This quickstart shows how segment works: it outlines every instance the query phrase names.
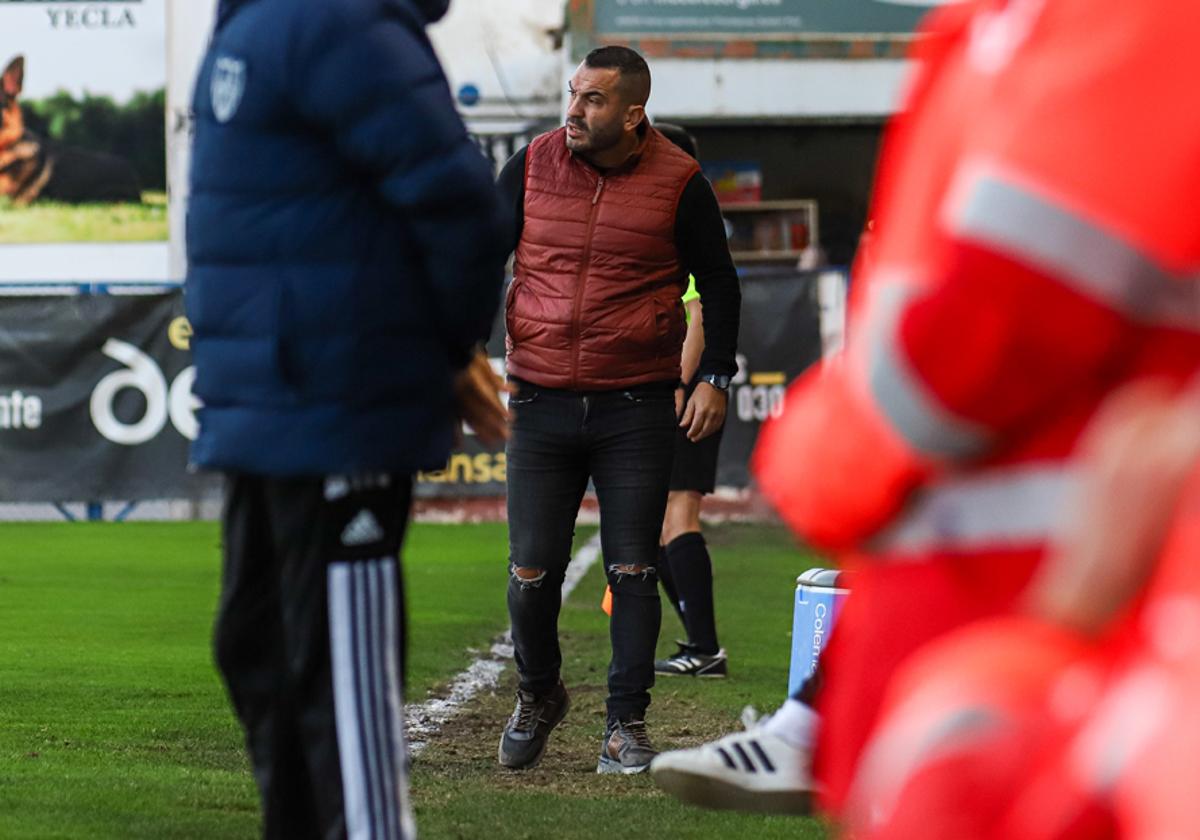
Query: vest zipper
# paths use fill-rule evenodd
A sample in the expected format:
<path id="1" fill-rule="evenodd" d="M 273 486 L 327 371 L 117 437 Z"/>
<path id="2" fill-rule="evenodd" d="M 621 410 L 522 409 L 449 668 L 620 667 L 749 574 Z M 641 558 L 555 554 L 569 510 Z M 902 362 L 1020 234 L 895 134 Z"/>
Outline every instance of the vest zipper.
<path id="1" fill-rule="evenodd" d="M 599 176 L 592 201 L 585 238 L 585 245 L 578 276 L 574 304 L 572 326 L 574 339 L 573 343 L 574 349 L 572 361 L 571 382 L 572 387 L 578 387 L 578 376 L 580 349 L 581 315 L 581 308 L 585 281 L 587 274 L 597 213 L 597 207 L 604 184 L 604 176 Z"/>

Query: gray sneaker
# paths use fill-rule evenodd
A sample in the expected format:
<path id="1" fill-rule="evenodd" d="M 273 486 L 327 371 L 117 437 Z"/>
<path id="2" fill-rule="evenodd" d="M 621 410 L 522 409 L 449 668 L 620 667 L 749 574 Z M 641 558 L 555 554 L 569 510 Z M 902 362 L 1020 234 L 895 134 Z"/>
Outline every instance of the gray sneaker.
<path id="1" fill-rule="evenodd" d="M 597 771 L 600 774 L 636 774 L 646 771 L 657 753 L 651 744 L 646 729 L 645 721 L 621 721 L 609 726 L 602 745 Z"/>
<path id="2" fill-rule="evenodd" d="M 518 690 L 516 706 L 504 729 L 499 747 L 498 756 L 499 763 L 504 767 L 515 770 L 531 769 L 536 766 L 544 754 L 551 732 L 564 718 L 570 706 L 570 699 L 561 680 L 552 692 L 539 698 L 530 692 Z"/>

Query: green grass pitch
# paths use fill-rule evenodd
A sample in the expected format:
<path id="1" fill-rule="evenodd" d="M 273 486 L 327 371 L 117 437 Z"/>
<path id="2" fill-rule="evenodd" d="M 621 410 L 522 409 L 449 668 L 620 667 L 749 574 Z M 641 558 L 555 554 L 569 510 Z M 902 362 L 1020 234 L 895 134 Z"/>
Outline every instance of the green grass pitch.
<path id="1" fill-rule="evenodd" d="M 0 532 L 0 838 L 254 838 L 259 833 L 258 803 L 237 727 L 212 664 L 210 636 L 219 578 L 218 530 L 213 523 L 5 523 Z M 597 609 L 604 581 L 597 566 L 584 580 L 563 610 L 564 676 L 576 702 L 538 770 L 524 774 L 503 773 L 495 763 L 495 748 L 515 684 L 510 664 L 498 691 L 481 696 L 414 761 L 413 797 L 422 838 L 602 838 L 615 823 L 637 835 L 667 837 L 824 838 L 826 829 L 815 820 L 725 814 L 685 808 L 660 794 L 648 778 L 602 778 L 593 774 L 603 721 L 604 674 L 608 656 L 606 617 Z M 731 677 L 724 681 L 660 679 L 648 720 L 659 747 L 694 745 L 733 728 L 744 703 L 770 709 L 785 696 L 793 582 L 809 562 L 777 528 L 738 525 L 709 531 L 716 570 L 718 622 L 731 658 Z M 405 561 L 410 623 L 410 696 L 418 702 L 441 687 L 505 628 L 506 547 L 504 525 L 415 525 L 409 535 Z M 661 652 L 680 631 L 670 607 L 665 607 Z"/>

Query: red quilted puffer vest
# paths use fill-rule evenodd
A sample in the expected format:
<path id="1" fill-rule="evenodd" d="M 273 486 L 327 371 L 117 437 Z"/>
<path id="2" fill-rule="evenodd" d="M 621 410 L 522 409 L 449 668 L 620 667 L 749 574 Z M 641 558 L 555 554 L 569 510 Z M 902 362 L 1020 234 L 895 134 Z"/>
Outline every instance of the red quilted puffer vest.
<path id="1" fill-rule="evenodd" d="M 581 390 L 603 390 L 678 378 L 686 323 L 680 299 L 686 287 L 686 277 L 674 241 L 676 210 L 683 189 L 698 169 L 697 163 L 651 127 L 630 162 L 603 174 L 566 150 L 563 128 L 534 139 L 526 153 L 524 223 L 506 304 L 508 373 L 540 386 Z"/>

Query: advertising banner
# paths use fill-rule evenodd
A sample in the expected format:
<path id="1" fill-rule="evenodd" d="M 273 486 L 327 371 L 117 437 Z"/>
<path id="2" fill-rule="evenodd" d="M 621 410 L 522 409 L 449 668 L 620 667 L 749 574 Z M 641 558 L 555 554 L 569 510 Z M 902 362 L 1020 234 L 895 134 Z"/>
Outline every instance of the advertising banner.
<path id="1" fill-rule="evenodd" d="M 718 459 L 717 486 L 746 487 L 750 484 L 749 461 L 761 422 L 784 411 L 786 386 L 804 370 L 819 359 L 822 353 L 821 322 L 817 293 L 821 272 L 798 272 L 788 266 L 775 269 L 759 269 L 742 277 L 742 308 L 738 358 L 739 370 L 731 386 L 726 424 Z"/>
<path id="2" fill-rule="evenodd" d="M 0 296 L 0 502 L 42 502 L 211 498 L 219 492 L 218 476 L 188 472 L 188 448 L 198 431 L 196 411 L 200 404 L 191 394 L 195 371 L 190 358 L 190 326 L 185 318 L 182 291 L 151 295 Z M 504 452 L 483 447 L 467 429 L 444 471 L 420 474 L 417 486 L 422 497 L 496 496 L 505 494 Z M 493 364 L 500 368 L 503 354 L 503 322 L 498 318 Z"/>
<path id="3" fill-rule="evenodd" d="M 162 0 L 0 0 L 0 282 L 162 281 L 168 278 L 167 174 L 165 133 L 166 69 L 166 3 Z"/>
<path id="4" fill-rule="evenodd" d="M 732 36 L 750 36 L 776 34 L 793 36 L 812 35 L 832 36 L 912 33 L 924 14 L 944 0 L 595 0 L 594 32 L 608 34 L 656 34 L 671 35 L 720 34 Z"/>
<path id="5" fill-rule="evenodd" d="M 68 297 L 0 297 L 0 427 L 0 502 L 50 502 L 68 500 L 195 498 L 217 491 L 216 477 L 191 475 L 186 471 L 188 444 L 197 432 L 195 401 L 191 394 L 194 372 L 187 347 L 190 331 L 183 316 L 182 294 L 176 292 L 164 295 L 127 296 L 87 295 Z"/>
<path id="6" fill-rule="evenodd" d="M 181 291 L 158 295 L 41 297 L 0 296 L 0 465 L 0 502 L 51 502 L 69 500 L 128 500 L 205 498 L 218 492 L 217 477 L 187 472 L 188 446 L 198 431 L 189 347 L 190 329 L 184 316 Z M 787 383 L 821 356 L 822 336 L 817 292 L 823 274 L 782 269 L 748 274 L 742 280 L 743 304 L 738 374 L 733 381 L 717 473 L 718 486 L 743 487 L 749 483 L 748 462 L 761 422 L 783 410 Z M 485 447 L 466 428 L 445 469 L 417 475 L 416 490 L 421 498 L 497 497 L 506 492 L 506 461 L 503 449 Z M 503 322 L 500 316 L 488 351 L 498 372 L 503 366 Z"/>

